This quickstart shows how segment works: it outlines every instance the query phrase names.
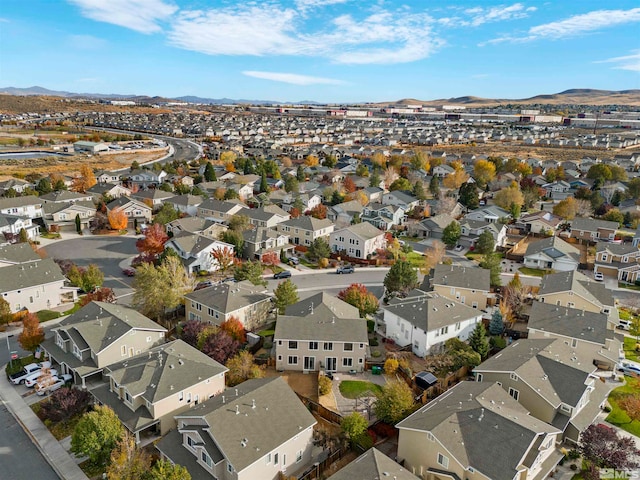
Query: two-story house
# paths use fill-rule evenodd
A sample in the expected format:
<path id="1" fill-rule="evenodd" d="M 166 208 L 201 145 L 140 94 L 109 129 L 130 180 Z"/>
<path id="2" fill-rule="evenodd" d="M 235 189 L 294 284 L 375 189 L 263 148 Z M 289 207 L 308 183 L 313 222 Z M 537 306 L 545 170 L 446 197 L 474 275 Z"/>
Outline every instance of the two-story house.
<path id="1" fill-rule="evenodd" d="M 594 269 L 594 273 L 601 273 L 606 276 L 613 277 L 620 281 L 632 284 L 640 279 L 640 250 L 638 246 L 627 243 L 619 244 L 598 242 L 596 249 L 596 257 Z"/>
<path id="2" fill-rule="evenodd" d="M 43 214 L 43 221 L 48 231 L 54 226 L 61 231 L 75 231 L 77 227 L 76 222 L 76 217 L 80 218 L 80 226 L 81 230 L 88 228 L 91 221 L 95 218 L 96 210 L 95 206 L 92 202 L 79 201 L 75 202 L 49 202 L 44 204 L 42 208 Z"/>
<path id="3" fill-rule="evenodd" d="M 490 275 L 489 271 L 485 269 L 453 265 L 437 264 L 424 279 L 421 290 L 426 291 L 433 291 L 441 296 L 480 310 L 484 310 L 493 296 L 490 292 Z"/>
<path id="4" fill-rule="evenodd" d="M 381 203 L 384 205 L 389 205 L 398 207 L 402 208 L 404 212 L 408 212 L 416 208 L 420 204 L 420 200 L 411 193 L 399 190 L 395 190 L 384 194 Z"/>
<path id="5" fill-rule="evenodd" d="M 89 390 L 98 403 L 111 407 L 116 413 L 125 427 L 135 438 L 138 444 L 141 434 L 153 433 L 163 435 L 176 426 L 174 415 L 181 413 L 222 392 L 225 387 L 225 373 L 228 369 L 190 345 L 181 340 L 174 341 L 159 345 L 131 358 L 106 366 L 103 371 L 103 376 L 108 382 Z"/>
<path id="6" fill-rule="evenodd" d="M 597 242 L 601 240 L 614 240 L 616 231 L 619 227 L 619 223 L 597 219 L 577 217 L 570 222 L 571 228 L 571 236 L 580 240 L 591 242 Z"/>
<path id="7" fill-rule="evenodd" d="M 483 232 L 488 231 L 491 233 L 494 240 L 494 247 L 504 247 L 507 237 L 507 225 L 499 223 L 464 219 L 460 221 L 461 233 L 459 243 L 463 245 L 467 245 L 475 247 L 476 243 Z"/>
<path id="8" fill-rule="evenodd" d="M 27 234 L 27 239 L 36 241 L 40 233 L 40 227 L 36 224 L 34 224 L 31 218 L 0 213 L 0 244 L 5 242 L 10 243 L 19 240 L 20 232 L 23 228 Z"/>
<path id="9" fill-rule="evenodd" d="M 34 251 L 30 244 L 26 243 L 17 243 L 15 244 L 8 244 L 0 245 L 0 268 L 8 266 L 23 264 L 40 261 L 41 257 Z"/>
<path id="10" fill-rule="evenodd" d="M 181 232 L 195 233 L 214 239 L 219 239 L 222 233 L 228 230 L 228 226 L 216 222 L 199 217 L 182 217 L 166 224 L 167 233 L 175 236 L 176 235 Z"/>
<path id="11" fill-rule="evenodd" d="M 140 223 L 144 223 L 151 222 L 153 214 L 152 208 L 144 203 L 128 197 L 126 196 L 122 196 L 108 203 L 106 206 L 108 212 L 117 208 L 122 210 L 128 218 L 128 226 L 133 227 L 136 221 Z"/>
<path id="12" fill-rule="evenodd" d="M 87 378 L 100 374 L 105 367 L 125 359 L 134 357 L 164 342 L 167 330 L 135 310 L 121 305 L 102 302 L 91 302 L 79 310 L 65 318 L 51 330 L 52 335 L 41 344 L 45 354 L 61 367 L 57 371 L 74 374 L 74 383 L 81 383 L 85 387 Z"/>
<path id="13" fill-rule="evenodd" d="M 400 480 L 420 480 L 419 478 L 397 463 L 374 447 L 368 450 L 334 474 L 330 476 L 327 480 L 344 480 L 367 479 L 382 479 L 387 477 L 391 479 Z"/>
<path id="14" fill-rule="evenodd" d="M 87 203 L 87 202 L 91 203 L 93 200 L 93 195 L 86 193 L 81 193 L 65 190 L 58 190 L 60 191 L 55 191 L 42 195 L 39 197 L 45 204 L 50 203 L 63 203 L 63 204 L 80 202 Z"/>
<path id="15" fill-rule="evenodd" d="M 492 205 L 484 207 L 469 212 L 465 215 L 464 219 L 468 221 L 471 220 L 475 221 L 479 221 L 491 223 L 495 223 L 504 218 L 510 218 L 510 213 L 503 209 L 495 205 Z"/>
<path id="16" fill-rule="evenodd" d="M 251 225 L 258 227 L 274 228 L 279 224 L 290 219 L 290 215 L 279 207 L 275 205 L 269 205 L 264 207 L 252 209 L 248 209 L 242 213 L 248 217 Z"/>
<path id="17" fill-rule="evenodd" d="M 33 219 L 42 217 L 42 205 L 44 202 L 37 197 L 29 194 L 28 196 L 0 198 L 0 214 L 23 217 Z"/>
<path id="18" fill-rule="evenodd" d="M 197 207 L 197 216 L 202 218 L 211 220 L 220 223 L 226 223 L 233 215 L 240 214 L 246 214 L 248 209 L 241 202 L 223 201 L 209 198 Z"/>
<path id="19" fill-rule="evenodd" d="M 155 211 L 159 210 L 164 202 L 176 196 L 174 193 L 158 189 L 153 189 L 149 190 L 140 190 L 130 195 L 131 198 L 136 200 L 149 206 Z"/>
<path id="20" fill-rule="evenodd" d="M 300 216 L 280 223 L 276 226 L 277 231 L 289 236 L 290 242 L 295 245 L 302 245 L 308 247 L 312 242 L 318 238 L 324 238 L 328 240 L 330 235 L 334 230 L 334 224 L 328 219 L 319 219 L 309 216 Z"/>
<path id="21" fill-rule="evenodd" d="M 165 244 L 165 250 L 170 248 L 174 250 L 180 258 L 188 273 L 196 273 L 202 271 L 210 272 L 218 270 L 219 267 L 212 253 L 216 249 L 229 249 L 233 251 L 235 247 L 232 245 L 203 235 L 186 232 L 180 232 L 170 239 Z"/>
<path id="22" fill-rule="evenodd" d="M 414 235 L 420 238 L 427 238 L 442 239 L 444 229 L 450 224 L 455 221 L 455 218 L 447 213 L 444 213 L 426 218 L 421 221 L 408 224 L 408 230 L 409 234 Z"/>
<path id="23" fill-rule="evenodd" d="M 270 252 L 275 252 L 279 255 L 283 250 L 286 255 L 295 248 L 289 242 L 289 234 L 281 233 L 275 229 L 262 227 L 257 227 L 251 230 L 245 230 L 242 234 L 244 241 L 242 258 L 251 260 L 256 259 L 261 260 L 264 254 Z"/>
<path id="24" fill-rule="evenodd" d="M 309 466 L 312 459 L 314 417 L 282 377 L 249 380 L 210 399 L 175 417 L 178 427 L 155 444 L 163 458 L 186 467 L 193 479 L 243 480 L 276 480 L 283 473 L 289 475 L 300 474 Z"/>
<path id="25" fill-rule="evenodd" d="M 582 430 L 594 422 L 613 385 L 602 382 L 594 373 L 596 369 L 588 355 L 561 339 L 551 338 L 520 339 L 473 369 L 477 381 L 494 385 L 496 381 L 510 396 L 531 412 L 532 416 L 556 427 L 563 432 L 563 439 L 577 443 Z"/>
<path id="26" fill-rule="evenodd" d="M 87 189 L 87 193 L 92 194 L 94 203 L 98 203 L 103 197 L 106 197 L 114 199 L 123 196 L 131 196 L 131 190 L 118 184 L 104 183 L 99 183 Z"/>
<path id="27" fill-rule="evenodd" d="M 384 231 L 390 230 L 394 226 L 398 226 L 404 224 L 405 210 L 401 207 L 393 205 L 384 205 L 381 203 L 373 202 L 365 206 L 362 212 L 361 219 L 363 222 L 367 222 Z"/>
<path id="28" fill-rule="evenodd" d="M 126 177 L 129 185 L 138 187 L 139 189 L 156 188 L 162 183 L 168 174 L 164 171 L 157 172 L 152 170 L 144 170 L 140 169 L 130 172 Z"/>
<path id="29" fill-rule="evenodd" d="M 198 207 L 203 203 L 205 199 L 201 196 L 197 195 L 185 194 L 183 195 L 177 195 L 167 199 L 164 203 L 170 204 L 174 207 L 176 211 L 184 214 L 192 216 L 196 216 Z"/>
<path id="30" fill-rule="evenodd" d="M 406 299 L 393 299 L 390 304 L 382 307 L 384 323 L 386 327 L 386 336 L 402 347 L 410 345 L 414 354 L 420 357 L 441 352 L 445 342 L 451 338 L 457 338 L 465 342 L 476 326 L 482 319 L 482 312 L 434 293 L 425 293 L 415 289 Z"/>
<path id="31" fill-rule="evenodd" d="M 329 243 L 330 247 L 333 252 L 343 252 L 350 257 L 364 259 L 373 254 L 379 249 L 385 248 L 386 244 L 384 233 L 371 224 L 366 222 L 358 223 L 335 231 L 330 234 L 330 239 Z"/>
<path id="32" fill-rule="evenodd" d="M 11 312 L 15 313 L 25 309 L 34 312 L 59 306 L 65 301 L 74 302 L 77 297 L 77 289 L 73 287 L 65 287 L 66 279 L 53 259 L 48 258 L 37 261 L 30 261 L 4 266 L 0 271 L 0 295 L 8 303 Z"/>
<path id="33" fill-rule="evenodd" d="M 541 211 L 523 215 L 517 220 L 516 224 L 524 233 L 537 233 L 535 234 L 548 233 L 555 234 L 559 224 L 563 222 L 560 217 L 554 215 L 550 212 Z"/>
<path id="34" fill-rule="evenodd" d="M 268 314 L 272 307 L 271 297 L 262 286 L 255 286 L 248 280 L 236 283 L 225 282 L 189 293 L 185 295 L 185 315 L 188 320 L 196 320 L 219 325 L 233 316 L 241 322 L 246 330 L 254 330 L 266 323 Z"/>
<path id="35" fill-rule="evenodd" d="M 529 243 L 524 256 L 524 265 L 529 268 L 542 269 L 552 269 L 558 271 L 563 271 L 576 270 L 580 264 L 581 254 L 579 249 L 556 236 L 552 236 Z"/>
<path id="36" fill-rule="evenodd" d="M 484 382 L 465 382 L 460 383 L 444 394 L 430 402 L 396 425 L 399 430 L 397 460 L 408 470 L 424 479 L 435 480 L 467 479 L 472 480 L 543 480 L 553 471 L 563 456 L 556 448 L 561 433 L 559 429 L 530 415 L 528 410 L 510 396 L 496 383 Z M 496 455 L 496 445 L 501 445 L 500 453 Z"/>
<path id="37" fill-rule="evenodd" d="M 327 218 L 333 222 L 336 228 L 342 228 L 351 224 L 356 216 L 361 216 L 364 206 L 357 200 L 352 200 L 328 207 Z"/>
<path id="38" fill-rule="evenodd" d="M 289 316 L 304 317 L 305 315 L 312 314 L 316 311 L 321 310 L 324 315 L 332 314 L 338 318 L 349 319 L 359 318 L 359 310 L 355 307 L 334 296 L 323 291 L 315 294 L 286 307 L 285 314 Z"/>

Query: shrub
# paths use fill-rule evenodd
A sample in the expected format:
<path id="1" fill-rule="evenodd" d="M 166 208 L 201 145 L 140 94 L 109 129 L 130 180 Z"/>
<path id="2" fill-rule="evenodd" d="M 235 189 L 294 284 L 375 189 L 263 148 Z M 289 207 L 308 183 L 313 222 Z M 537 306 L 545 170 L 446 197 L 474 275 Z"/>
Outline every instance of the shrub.
<path id="1" fill-rule="evenodd" d="M 506 340 L 504 337 L 498 336 L 492 336 L 490 339 L 490 343 L 491 347 L 498 349 L 502 349 L 506 348 Z"/>
<path id="2" fill-rule="evenodd" d="M 360 446 L 363 450 L 368 450 L 373 447 L 374 443 L 372 438 L 367 431 L 362 434 L 354 439 L 354 443 Z"/>
<path id="3" fill-rule="evenodd" d="M 379 351 L 373 351 L 375 352 L 371 352 L 373 353 L 371 354 L 373 358 L 377 358 L 381 356 L 381 352 Z"/>
<path id="4" fill-rule="evenodd" d="M 370 346 L 378 346 L 379 344 L 378 340 L 376 337 L 372 337 L 369 342 Z"/>
<path id="5" fill-rule="evenodd" d="M 386 374 L 391 375 L 395 373 L 399 366 L 399 363 L 397 359 L 393 358 L 389 358 L 385 361 L 384 366 L 384 370 Z"/>
<path id="6" fill-rule="evenodd" d="M 329 394 L 332 390 L 332 382 L 328 377 L 324 376 L 320 376 L 318 380 L 318 387 L 320 396 Z"/>
<path id="7" fill-rule="evenodd" d="M 40 410 L 42 418 L 55 422 L 63 422 L 67 421 L 76 415 L 82 414 L 87 410 L 92 395 L 87 391 L 69 387 L 63 387 L 53 392 L 50 396 L 48 402 L 43 402 Z"/>
<path id="8" fill-rule="evenodd" d="M 375 321 L 373 320 L 367 320 L 367 328 L 369 333 L 373 333 L 375 328 Z"/>

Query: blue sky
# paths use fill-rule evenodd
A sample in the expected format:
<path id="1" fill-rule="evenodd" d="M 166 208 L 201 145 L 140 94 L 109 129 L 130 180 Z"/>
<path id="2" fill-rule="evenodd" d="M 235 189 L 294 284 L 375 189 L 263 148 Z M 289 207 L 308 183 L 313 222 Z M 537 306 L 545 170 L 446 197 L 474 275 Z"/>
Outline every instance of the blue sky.
<path id="1" fill-rule="evenodd" d="M 0 12 L 0 87 L 37 85 L 52 89 L 85 92 L 157 95 L 171 97 L 189 95 L 282 101 L 313 100 L 327 102 L 388 101 L 411 97 L 424 100 L 469 95 L 497 98 L 522 98 L 542 93 L 554 93 L 571 88 L 592 88 L 618 90 L 640 88 L 640 10 L 638 1 L 569 0 L 546 2 L 524 0 L 516 2 L 479 1 L 455 2 L 428 0 L 80 0 L 3 0 Z"/>

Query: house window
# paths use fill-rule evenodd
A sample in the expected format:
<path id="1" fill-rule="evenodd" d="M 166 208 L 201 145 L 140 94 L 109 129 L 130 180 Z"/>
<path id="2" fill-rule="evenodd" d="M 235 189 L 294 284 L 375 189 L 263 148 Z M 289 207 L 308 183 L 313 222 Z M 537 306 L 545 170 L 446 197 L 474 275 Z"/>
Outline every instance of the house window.
<path id="1" fill-rule="evenodd" d="M 440 453 L 438 453 L 437 459 L 437 463 L 445 468 L 448 468 L 448 461 L 449 461 L 447 457 Z"/>
<path id="2" fill-rule="evenodd" d="M 455 290 L 456 289 L 452 287 L 450 290 L 450 294 L 453 295 L 457 294 L 456 293 Z"/>
<path id="3" fill-rule="evenodd" d="M 187 394 L 187 403 L 191 403 L 192 399 L 192 396 L 190 392 L 188 393 Z"/>
<path id="4" fill-rule="evenodd" d="M 298 357 L 296 356 L 288 356 L 288 364 L 291 365 L 297 365 L 298 363 Z"/>
<path id="5" fill-rule="evenodd" d="M 298 342 L 296 341 L 289 341 L 289 349 L 291 349 L 296 350 L 298 347 Z"/>
<path id="6" fill-rule="evenodd" d="M 210 316 L 214 316 L 215 313 L 213 309 L 212 308 L 208 308 L 208 315 Z"/>
<path id="7" fill-rule="evenodd" d="M 184 392 L 179 392 L 179 396 L 178 399 L 179 401 L 183 401 L 184 397 Z"/>
<path id="8" fill-rule="evenodd" d="M 461 326 L 461 323 L 459 322 L 457 322 L 455 326 L 456 331 L 460 330 Z"/>
<path id="9" fill-rule="evenodd" d="M 124 346 L 121 346 L 121 356 L 126 356 L 127 352 L 127 348 L 126 345 L 122 345 Z"/>
<path id="10" fill-rule="evenodd" d="M 212 466 L 212 461 L 211 459 L 205 451 L 202 451 L 201 454 L 201 458 L 204 464 L 205 463 L 210 469 Z"/>
<path id="11" fill-rule="evenodd" d="M 316 341 L 312 341 L 310 342 L 309 343 L 309 350 L 318 350 L 319 348 L 318 342 Z"/>
<path id="12" fill-rule="evenodd" d="M 227 464 L 227 469 L 229 473 L 232 473 L 233 472 L 233 468 L 231 464 Z"/>
<path id="13" fill-rule="evenodd" d="M 332 351 L 333 349 L 333 343 L 331 342 L 324 342 L 323 349 L 326 351 Z"/>
<path id="14" fill-rule="evenodd" d="M 571 348 L 576 348 L 577 346 L 577 339 L 573 338 L 571 344 Z"/>
<path id="15" fill-rule="evenodd" d="M 435 441 L 435 437 L 431 432 L 427 432 L 427 438 L 428 440 L 433 442 Z"/>
<path id="16" fill-rule="evenodd" d="M 514 389 L 510 387 L 509 390 L 509 395 L 513 397 L 516 401 L 519 399 L 519 391 Z"/>
<path id="17" fill-rule="evenodd" d="M 304 451 L 300 450 L 296 453 L 296 463 L 299 463 L 303 458 L 303 452 Z"/>
<path id="18" fill-rule="evenodd" d="M 271 462 L 271 453 L 269 453 L 266 457 L 266 464 L 270 464 Z"/>
<path id="19" fill-rule="evenodd" d="M 478 307 L 478 303 L 476 302 L 472 302 L 472 308 L 477 309 Z"/>
<path id="20" fill-rule="evenodd" d="M 482 382 L 483 378 L 483 374 L 479 373 L 476 376 L 476 381 L 478 382 Z"/>
<path id="21" fill-rule="evenodd" d="M 607 261 L 608 256 L 606 255 L 608 254 L 602 254 L 602 261 Z"/>
<path id="22" fill-rule="evenodd" d="M 572 409 L 567 405 L 563 403 L 560 406 L 560 410 L 564 413 L 570 414 Z"/>
<path id="23" fill-rule="evenodd" d="M 343 358 L 343 367 L 352 367 L 353 365 L 353 359 L 351 358 Z"/>
<path id="24" fill-rule="evenodd" d="M 353 343 L 345 343 L 344 346 L 344 351 L 353 351 Z"/>
<path id="25" fill-rule="evenodd" d="M 446 327 L 442 327 L 440 331 L 440 334 L 443 335 L 448 333 L 448 326 L 444 326 Z"/>
<path id="26" fill-rule="evenodd" d="M 197 302 L 195 306 L 196 310 L 201 311 L 202 311 L 202 305 L 198 303 Z"/>
<path id="27" fill-rule="evenodd" d="M 514 373 L 510 373 L 510 379 L 514 381 L 518 381 L 518 375 Z"/>
<path id="28" fill-rule="evenodd" d="M 193 448 L 195 441 L 189 436 L 187 436 L 187 444 L 188 446 Z"/>
<path id="29" fill-rule="evenodd" d="M 146 338 L 146 342 L 148 343 L 152 341 L 152 337 L 151 336 L 147 336 Z"/>
<path id="30" fill-rule="evenodd" d="M 128 392 L 126 390 L 125 393 L 125 401 L 129 403 L 132 403 L 132 398 Z"/>
<path id="31" fill-rule="evenodd" d="M 278 465 L 279 460 L 278 453 L 275 453 L 274 456 L 274 465 Z"/>

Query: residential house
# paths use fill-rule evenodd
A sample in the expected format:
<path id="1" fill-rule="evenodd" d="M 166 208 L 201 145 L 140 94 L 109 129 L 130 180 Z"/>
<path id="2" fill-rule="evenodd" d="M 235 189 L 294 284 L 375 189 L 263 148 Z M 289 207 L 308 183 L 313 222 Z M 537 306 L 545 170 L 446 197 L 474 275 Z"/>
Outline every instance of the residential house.
<path id="1" fill-rule="evenodd" d="M 384 189 L 377 186 L 367 186 L 361 190 L 367 197 L 368 203 L 375 202 L 381 202 L 384 194 Z M 368 180 L 365 176 L 364 180 L 368 183 Z"/>
<path id="2" fill-rule="evenodd" d="M 101 198 L 107 197 L 113 199 L 118 198 L 122 196 L 131 196 L 132 193 L 131 190 L 118 184 L 102 183 L 97 183 L 97 184 L 88 189 L 87 188 L 87 193 L 93 194 L 92 195 L 94 203 L 97 203 L 103 199 Z"/>
<path id="3" fill-rule="evenodd" d="M 507 226 L 504 224 L 493 222 L 470 220 L 466 218 L 460 221 L 461 232 L 461 236 L 459 240 L 459 244 L 475 247 L 476 244 L 481 234 L 486 231 L 490 232 L 494 241 L 494 247 L 504 247 L 507 239 Z"/>
<path id="4" fill-rule="evenodd" d="M 312 242 L 318 238 L 324 238 L 328 240 L 330 235 L 334 230 L 334 224 L 328 219 L 319 219 L 309 216 L 300 216 L 280 223 L 276 227 L 277 231 L 289 236 L 291 244 L 298 245 L 309 246 Z"/>
<path id="5" fill-rule="evenodd" d="M 51 230 L 55 228 L 60 231 L 76 231 L 77 227 L 76 222 L 76 216 L 80 221 L 80 230 L 88 229 L 91 221 L 95 218 L 96 212 L 96 208 L 93 202 L 77 201 L 79 202 L 67 202 L 45 203 L 42 208 L 43 214 L 43 220 L 47 230 Z"/>
<path id="6" fill-rule="evenodd" d="M 0 214 L 23 217 L 33 219 L 42 217 L 42 205 L 44 202 L 34 195 L 26 195 L 28 196 L 16 197 L 10 197 L 0 198 Z"/>
<path id="7" fill-rule="evenodd" d="M 288 316 L 302 317 L 309 314 L 312 314 L 317 311 L 322 311 L 324 316 L 331 314 L 337 318 L 350 319 L 359 318 L 359 310 L 355 307 L 341 300 L 336 297 L 325 292 L 320 292 L 286 307 L 285 314 Z"/>
<path id="8" fill-rule="evenodd" d="M 532 416 L 557 428 L 563 433 L 562 438 L 577 444 L 581 432 L 595 421 L 613 385 L 612 383 L 604 383 L 595 374 L 596 368 L 587 354 L 557 338 L 530 338 L 517 341 L 473 369 L 478 382 L 490 385 L 498 385 L 514 399 L 530 412 Z"/>
<path id="9" fill-rule="evenodd" d="M 182 232 L 175 235 L 165 243 L 165 250 L 169 248 L 173 249 L 180 258 L 188 273 L 209 272 L 216 271 L 219 267 L 215 259 L 212 254 L 214 250 L 227 248 L 233 251 L 235 247 L 232 245 L 203 235 L 186 232 Z"/>
<path id="10" fill-rule="evenodd" d="M 386 244 L 384 233 L 369 223 L 364 222 L 353 225 L 331 232 L 329 244 L 332 252 L 343 252 L 350 257 L 361 259 L 366 259 L 373 254 L 379 249 L 385 248 Z"/>
<path id="11" fill-rule="evenodd" d="M 226 223 L 233 215 L 240 214 L 246 214 L 248 209 L 242 203 L 229 201 L 222 201 L 210 198 L 204 201 L 197 209 L 197 216 L 203 218 L 211 220 L 220 223 Z"/>
<path id="12" fill-rule="evenodd" d="M 173 415 L 181 413 L 222 392 L 225 387 L 225 373 L 228 369 L 200 351 L 181 340 L 176 340 L 157 346 L 131 358 L 106 366 L 103 371 L 103 376 L 108 382 L 89 390 L 97 402 L 112 408 L 118 416 L 125 427 L 139 443 L 141 434 L 151 434 L 164 435 L 177 426 Z"/>
<path id="13" fill-rule="evenodd" d="M 185 466 L 194 480 L 216 479 L 221 480 L 276 480 L 283 472 L 287 475 L 300 474 L 312 463 L 313 428 L 317 421 L 282 377 L 249 380 L 210 399 L 175 417 L 178 427 L 160 440 L 156 445 L 162 457 L 174 463 Z"/>
<path id="14" fill-rule="evenodd" d="M 205 199 L 198 195 L 185 194 L 183 195 L 177 195 L 170 198 L 163 202 L 172 205 L 176 211 L 182 214 L 186 214 L 195 217 L 197 214 L 198 207 L 203 203 Z"/>
<path id="15" fill-rule="evenodd" d="M 547 234 L 555 234 L 559 225 L 564 221 L 560 218 L 550 212 L 540 211 L 529 214 L 522 215 L 516 222 L 516 224 L 524 233 Z"/>
<path id="16" fill-rule="evenodd" d="M 615 278 L 620 281 L 632 284 L 640 279 L 640 251 L 637 245 L 626 243 L 619 244 L 598 242 L 596 246 L 596 257 L 594 269 L 594 273 L 601 273 L 606 276 Z"/>
<path id="17" fill-rule="evenodd" d="M 112 171 L 95 171 L 95 177 L 99 185 L 100 184 L 119 184 L 121 180 L 121 174 L 116 171 L 110 172 Z"/>
<path id="18" fill-rule="evenodd" d="M 405 210 L 401 207 L 393 205 L 384 205 L 377 202 L 373 202 L 365 206 L 362 212 L 361 221 L 370 223 L 381 230 L 386 231 L 390 230 L 392 227 L 401 225 L 404 223 L 405 215 Z"/>
<path id="19" fill-rule="evenodd" d="M 558 271 L 563 271 L 576 270 L 580 264 L 581 254 L 580 250 L 567 242 L 556 236 L 545 238 L 528 244 L 524 257 L 524 265 L 529 268 L 542 269 L 552 269 Z"/>
<path id="20" fill-rule="evenodd" d="M 368 479 L 381 479 L 386 478 L 398 480 L 421 480 L 397 463 L 374 447 L 366 451 L 357 458 L 342 468 L 336 473 L 330 476 L 327 480 L 345 480 Z"/>
<path id="21" fill-rule="evenodd" d="M 0 272 L 0 295 L 9 305 L 10 311 L 14 313 L 24 310 L 35 312 L 60 306 L 64 301 L 73 302 L 77 299 L 76 288 L 70 288 L 65 286 L 66 279 L 57 264 L 50 257 L 39 261 L 31 261 L 3 266 Z"/>
<path id="22" fill-rule="evenodd" d="M 416 291 L 410 294 L 408 298 L 402 299 L 395 299 L 388 305 L 382 307 L 386 329 L 386 336 L 402 347 L 410 345 L 414 354 L 420 357 L 441 352 L 446 341 L 452 338 L 457 338 L 463 341 L 467 339 L 478 323 L 482 321 L 482 312 L 478 310 L 434 293 L 427 293 Z"/>
<path id="23" fill-rule="evenodd" d="M 334 314 L 331 310 L 320 308 L 314 308 L 300 316 L 280 315 L 276 324 L 274 339 L 276 358 L 276 369 L 309 372 L 321 370 L 332 372 L 364 371 L 364 364 L 368 348 L 368 337 L 366 321 L 357 315 L 351 318 L 343 318 Z"/>
<path id="24" fill-rule="evenodd" d="M 271 205 L 263 207 L 251 209 L 241 212 L 249 218 L 249 222 L 256 227 L 275 228 L 278 224 L 290 219 L 290 215 L 279 207 L 275 205 Z"/>
<path id="25" fill-rule="evenodd" d="M 474 479 L 511 480 L 543 480 L 553 471 L 563 456 L 555 447 L 560 440 L 560 429 L 541 421 L 529 414 L 528 410 L 510 396 L 495 382 L 465 382 L 458 384 L 449 391 L 433 400 L 396 425 L 399 431 L 397 459 L 407 470 L 428 480 Z M 496 455 L 496 445 L 503 446 Z"/>
<path id="26" fill-rule="evenodd" d="M 617 325 L 619 318 L 616 301 L 611 292 L 603 283 L 594 281 L 578 271 L 566 271 L 546 275 L 542 278 L 538 295 L 538 301 L 552 305 L 563 306 L 596 313 L 605 313 L 612 324 Z"/>
<path id="27" fill-rule="evenodd" d="M 577 217 L 570 222 L 571 228 L 571 236 L 580 240 L 585 240 L 591 242 L 595 242 L 603 240 L 614 240 L 616 231 L 620 225 L 616 222 L 587 218 Z"/>
<path id="28" fill-rule="evenodd" d="M 355 218 L 361 216 L 364 206 L 357 200 L 353 200 L 351 201 L 345 202 L 332 206 L 327 209 L 327 218 L 333 222 L 336 228 L 342 228 L 352 224 Z"/>
<path id="29" fill-rule="evenodd" d="M 491 206 L 482 207 L 478 209 L 470 211 L 465 216 L 465 220 L 481 221 L 491 223 L 497 223 L 501 218 L 510 218 L 510 213 L 503 209 L 495 205 L 489 205 Z"/>
<path id="30" fill-rule="evenodd" d="M 152 208 L 146 204 L 126 196 L 121 196 L 107 204 L 106 207 L 108 212 L 117 208 L 121 209 L 128 218 L 128 226 L 133 227 L 136 223 L 150 223 L 152 219 Z"/>
<path id="31" fill-rule="evenodd" d="M 45 204 L 50 203 L 63 203 L 63 204 L 80 202 L 85 203 L 93 203 L 93 194 L 84 194 L 71 191 L 64 190 L 60 190 L 41 195 L 39 197 Z"/>
<path id="32" fill-rule="evenodd" d="M 545 196 L 554 200 L 563 200 L 569 196 L 571 196 L 571 191 L 572 187 L 569 183 L 563 180 L 558 180 L 553 182 L 544 184 L 542 188 L 545 192 Z"/>
<path id="33" fill-rule="evenodd" d="M 224 231 L 229 230 L 227 226 L 216 222 L 199 217 L 183 217 L 170 222 L 166 225 L 167 233 L 171 235 L 176 235 L 180 232 L 196 233 L 217 240 Z"/>
<path id="34" fill-rule="evenodd" d="M 420 200 L 411 193 L 399 190 L 395 190 L 384 194 L 382 200 L 382 205 L 389 205 L 398 207 L 402 208 L 404 212 L 408 212 L 419 206 Z"/>
<path id="35" fill-rule="evenodd" d="M 489 270 L 478 268 L 453 265 L 438 264 L 429 273 L 425 278 L 422 285 L 421 290 L 426 291 L 433 291 L 441 296 L 480 310 L 486 309 L 490 298 L 494 298 L 490 291 L 490 274 Z"/>
<path id="36" fill-rule="evenodd" d="M 74 374 L 74 383 L 81 383 L 84 389 L 88 378 L 101 373 L 105 367 L 146 352 L 156 346 L 164 343 L 167 330 L 135 310 L 121 305 L 103 302 L 91 302 L 65 318 L 51 330 L 52 336 L 46 339 L 41 345 L 47 356 L 60 366 L 58 372 Z"/>
<path id="37" fill-rule="evenodd" d="M 128 185 L 132 187 L 134 186 L 140 189 L 156 188 L 163 182 L 167 175 L 162 169 L 159 173 L 153 170 L 144 170 L 140 169 L 132 171 L 126 176 Z"/>
<path id="38" fill-rule="evenodd" d="M 244 242 L 242 257 L 250 260 L 257 259 L 261 260 L 264 254 L 270 252 L 274 252 L 280 255 L 283 251 L 285 255 L 291 252 L 294 247 L 289 242 L 289 234 L 280 233 L 275 229 L 261 227 L 257 227 L 252 230 L 245 230 L 242 234 Z"/>
<path id="39" fill-rule="evenodd" d="M 301 214 L 302 213 L 306 212 L 316 207 L 322 203 L 322 199 L 321 196 L 316 194 L 302 193 L 295 195 L 283 191 L 283 197 L 281 205 L 281 208 L 289 214 L 298 198 L 302 204 Z M 275 195 L 278 191 L 271 194 L 272 202 Z"/>
<path id="40" fill-rule="evenodd" d="M 27 264 L 25 263 L 40 261 L 41 257 L 35 252 L 29 243 L 18 243 L 14 244 L 8 244 L 0 245 L 0 268 L 3 267 L 22 264 Z"/>
<path id="41" fill-rule="evenodd" d="M 40 227 L 36 224 L 33 223 L 31 218 L 0 213 L 0 234 L 4 237 L 0 237 L 0 243 L 2 243 L 3 238 L 8 244 L 18 240 L 20 235 L 20 232 L 23 228 L 27 234 L 27 239 L 35 241 L 39 237 L 40 231 Z"/>
<path id="42" fill-rule="evenodd" d="M 445 213 L 429 217 L 419 222 L 409 223 L 407 227 L 409 234 L 421 238 L 427 238 L 442 239 L 444 229 L 452 222 L 457 221 L 451 215 Z"/>
<path id="43" fill-rule="evenodd" d="M 587 356 L 590 364 L 594 362 L 605 365 L 612 369 L 620 359 L 624 359 L 624 353 L 622 345 L 623 336 L 615 332 L 615 325 L 609 321 L 609 316 L 603 313 L 598 313 L 539 302 L 534 302 L 529 313 L 528 330 L 530 339 L 539 338 L 558 338 L 570 344 L 573 348 Z"/>
<path id="44" fill-rule="evenodd" d="M 254 330 L 266 323 L 268 314 L 273 308 L 271 297 L 262 286 L 256 286 L 247 280 L 236 283 L 225 282 L 189 293 L 185 295 L 185 315 L 188 320 L 196 320 L 219 325 L 233 316 L 241 322 L 246 330 Z"/>
<path id="45" fill-rule="evenodd" d="M 136 192 L 131 194 L 131 198 L 147 205 L 153 209 L 158 211 L 164 202 L 176 196 L 174 193 L 168 192 L 158 189 L 151 189 L 149 190 L 140 190 Z"/>
<path id="46" fill-rule="evenodd" d="M 443 178 L 455 172 L 454 168 L 446 164 L 441 164 L 434 167 L 433 167 L 432 171 L 432 175 L 437 177 L 439 178 Z"/>
<path id="47" fill-rule="evenodd" d="M 637 228 L 632 240 L 632 245 L 636 247 L 640 248 L 640 226 Z"/>
<path id="48" fill-rule="evenodd" d="M 26 190 L 34 188 L 34 184 L 24 180 L 16 178 L 11 178 L 4 181 L 0 181 L 0 195 L 5 195 L 8 191 L 12 190 L 19 194 L 23 194 Z"/>

